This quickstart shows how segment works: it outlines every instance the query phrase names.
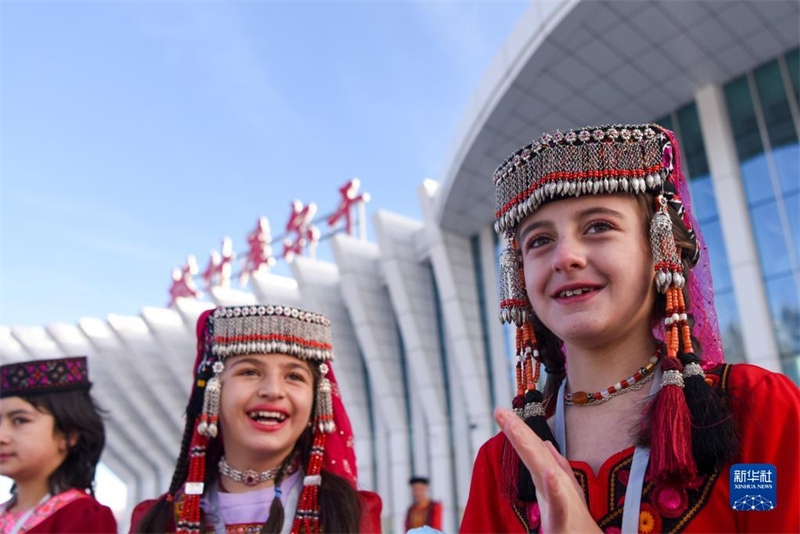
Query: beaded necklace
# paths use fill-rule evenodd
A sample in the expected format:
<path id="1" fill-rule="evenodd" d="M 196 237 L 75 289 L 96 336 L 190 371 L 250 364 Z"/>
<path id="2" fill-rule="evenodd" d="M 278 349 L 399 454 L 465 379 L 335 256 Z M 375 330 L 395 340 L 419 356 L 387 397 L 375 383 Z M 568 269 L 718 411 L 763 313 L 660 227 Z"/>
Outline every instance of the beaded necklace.
<path id="1" fill-rule="evenodd" d="M 220 474 L 236 482 L 243 483 L 248 486 L 254 486 L 274 479 L 280 470 L 281 466 L 269 469 L 260 473 L 252 469 L 241 471 L 231 467 L 227 462 L 225 456 L 221 456 L 218 466 Z M 286 471 L 286 475 L 292 474 L 297 468 L 296 462 L 292 462 Z"/>
<path id="2" fill-rule="evenodd" d="M 650 358 L 647 365 L 640 368 L 631 376 L 618 382 L 604 390 L 592 393 L 581 391 L 564 394 L 564 401 L 566 405 L 585 406 L 597 405 L 606 402 L 612 398 L 627 392 L 634 391 L 639 389 L 653 378 L 655 369 L 661 354 L 661 350 L 659 346 Z"/>

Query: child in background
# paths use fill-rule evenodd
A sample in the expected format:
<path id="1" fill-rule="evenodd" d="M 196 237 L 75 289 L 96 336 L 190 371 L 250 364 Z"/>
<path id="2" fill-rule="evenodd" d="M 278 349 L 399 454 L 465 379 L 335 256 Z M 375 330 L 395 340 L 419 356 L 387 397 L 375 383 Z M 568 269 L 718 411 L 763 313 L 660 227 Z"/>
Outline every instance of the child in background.
<path id="1" fill-rule="evenodd" d="M 353 532 L 380 532 L 380 499 L 374 492 L 358 491 L 353 435 L 331 366 L 333 358 L 331 322 L 321 315 L 284 306 L 221 307 L 204 313 L 197 322 L 198 348 L 193 388 L 188 404 L 185 432 L 172 482 L 166 495 L 138 504 L 131 517 L 132 532 L 224 533 Z"/>
<path id="2" fill-rule="evenodd" d="M 98 409 L 91 396 L 86 356 L 59 359 L 27 361 L 0 366 L 0 475 L 13 478 L 12 497 L 0 508 L 0 532 L 4 534 L 72 532 L 89 533 L 117 533 L 117 525 L 110 508 L 102 505 L 94 498 L 93 485 L 96 468 L 105 442 L 104 425 Z"/>

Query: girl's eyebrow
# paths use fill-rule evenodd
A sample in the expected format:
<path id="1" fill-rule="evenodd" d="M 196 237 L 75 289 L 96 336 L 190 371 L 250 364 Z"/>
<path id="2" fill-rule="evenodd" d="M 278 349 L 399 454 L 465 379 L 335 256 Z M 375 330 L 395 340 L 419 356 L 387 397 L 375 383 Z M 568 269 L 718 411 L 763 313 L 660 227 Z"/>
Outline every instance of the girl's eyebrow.
<path id="1" fill-rule="evenodd" d="M 246 357 L 236 361 L 231 364 L 231 367 L 235 367 L 241 364 L 249 364 L 257 366 L 262 366 L 262 361 L 257 358 L 253 357 Z"/>
<path id="2" fill-rule="evenodd" d="M 310 376 L 314 375 L 309 368 L 300 362 L 288 362 L 283 364 L 284 370 L 297 370 L 301 371 Z"/>
<path id="3" fill-rule="evenodd" d="M 596 215 L 606 215 L 614 217 L 622 218 L 625 216 L 620 212 L 606 207 L 600 206 L 588 208 L 579 212 L 578 215 L 581 218 L 585 218 L 589 216 Z"/>
<path id="4" fill-rule="evenodd" d="M 261 359 L 253 357 L 245 357 L 234 362 L 230 367 L 233 368 L 239 365 L 246 364 L 250 364 L 259 367 L 263 366 L 265 363 Z M 309 373 L 311 371 L 301 362 L 297 362 L 291 361 L 283 364 L 282 365 L 283 368 L 294 369 L 300 369 Z"/>
<path id="5" fill-rule="evenodd" d="M 9 412 L 8 411 L 7 417 L 12 417 L 20 415 L 26 415 L 31 416 L 35 414 L 31 411 L 26 409 L 16 409 L 18 410 L 13 410 Z M 2 417 L 1 413 L 0 417 Z"/>

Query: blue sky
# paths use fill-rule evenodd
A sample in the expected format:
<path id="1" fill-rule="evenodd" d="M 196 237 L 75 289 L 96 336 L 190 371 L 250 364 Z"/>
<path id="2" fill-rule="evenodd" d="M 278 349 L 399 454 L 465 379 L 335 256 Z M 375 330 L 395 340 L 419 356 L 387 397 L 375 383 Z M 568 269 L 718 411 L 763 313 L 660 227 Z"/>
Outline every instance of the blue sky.
<path id="1" fill-rule="evenodd" d="M 224 235 L 232 237 L 235 251 L 245 252 L 245 237 L 262 214 L 268 217 L 276 234 L 287 223 L 291 200 L 316 201 L 322 214 L 336 208 L 339 186 L 356 176 L 372 197 L 369 213 L 382 208 L 418 219 L 417 187 L 426 178 L 440 178 L 457 123 L 484 72 L 529 3 L 525 2 L 5 2 L 2 6 L 0 210 L 0 323 L 9 326 L 75 322 L 83 316 L 103 317 L 109 313 L 137 314 L 143 306 L 166 306 L 172 270 L 194 253 L 202 269 Z"/>

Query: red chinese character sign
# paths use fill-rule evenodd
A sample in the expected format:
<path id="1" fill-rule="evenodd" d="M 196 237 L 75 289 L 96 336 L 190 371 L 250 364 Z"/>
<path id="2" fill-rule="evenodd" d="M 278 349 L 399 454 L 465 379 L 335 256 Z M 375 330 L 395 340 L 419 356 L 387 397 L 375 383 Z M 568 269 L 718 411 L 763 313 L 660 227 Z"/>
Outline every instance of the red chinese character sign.
<path id="1" fill-rule="evenodd" d="M 316 203 L 304 204 L 296 199 L 292 204 L 284 234 L 273 238 L 267 217 L 259 217 L 254 229 L 247 236 L 248 252 L 241 254 L 241 269 L 236 275 L 241 286 L 245 286 L 254 274 L 260 272 L 267 273 L 276 262 L 272 248 L 281 241 L 283 245 L 283 259 L 287 262 L 292 262 L 295 256 L 305 254 L 313 260 L 318 243 L 343 230 L 353 237 L 357 227 L 360 240 L 366 240 L 366 204 L 371 200 L 367 192 L 359 192 L 360 180 L 353 178 L 338 189 L 340 198 L 336 210 L 315 220 L 317 209 Z M 206 289 L 210 291 L 214 287 L 229 288 L 234 262 L 237 257 L 230 238 L 225 237 L 220 251 L 212 250 L 207 266 L 201 275 Z M 190 256 L 186 266 L 173 271 L 173 281 L 169 291 L 171 307 L 180 298 L 197 298 L 203 295 L 194 284 L 194 276 L 198 274 L 197 261 Z M 324 220 L 332 230 L 322 238 L 316 224 Z"/>
<path id="2" fill-rule="evenodd" d="M 198 273 L 198 266 L 195 257 L 190 255 L 187 259 L 187 264 L 181 268 L 174 268 L 172 275 L 173 281 L 169 290 L 170 300 L 168 306 L 172 307 L 178 298 L 196 298 L 201 295 L 194 282 L 193 276 Z"/>
<path id="3" fill-rule="evenodd" d="M 233 251 L 232 241 L 229 237 L 225 237 L 222 242 L 221 252 L 214 250 L 211 251 L 208 265 L 202 275 L 205 283 L 206 290 L 210 290 L 213 287 L 222 287 L 226 288 L 230 286 L 230 282 L 232 267 L 232 262 L 236 255 Z"/>
<path id="4" fill-rule="evenodd" d="M 240 285 L 244 287 L 247 283 L 251 274 L 261 271 L 268 272 L 270 267 L 274 265 L 276 261 L 272 254 L 272 249 L 271 244 L 272 238 L 268 218 L 261 216 L 258 221 L 255 228 L 251 231 L 247 238 L 248 248 L 248 252 L 245 258 L 239 278 Z"/>
<path id="5" fill-rule="evenodd" d="M 314 258 L 315 249 L 320 237 L 320 233 L 317 227 L 312 224 L 313 218 L 317 211 L 317 207 L 315 203 L 309 203 L 306 207 L 300 201 L 296 200 L 292 203 L 290 216 L 286 226 L 286 236 L 283 241 L 284 246 L 283 255 L 284 259 L 289 263 L 293 260 L 295 255 L 302 255 L 304 248 L 308 247 L 309 251 L 309 257 Z"/>
<path id="6" fill-rule="evenodd" d="M 345 230 L 348 235 L 354 236 L 352 216 L 352 209 L 355 205 L 359 208 L 358 219 L 358 225 L 362 239 L 366 239 L 366 227 L 364 223 L 365 217 L 365 205 L 370 199 L 369 193 L 365 193 L 359 194 L 360 180 L 354 178 L 342 186 L 339 190 L 341 197 L 339 205 L 334 213 L 328 218 L 327 222 L 330 227 L 334 227 L 340 220 L 344 220 L 344 224 Z"/>

